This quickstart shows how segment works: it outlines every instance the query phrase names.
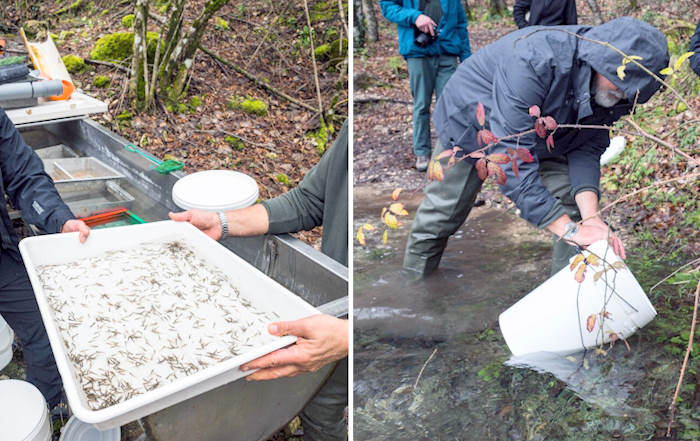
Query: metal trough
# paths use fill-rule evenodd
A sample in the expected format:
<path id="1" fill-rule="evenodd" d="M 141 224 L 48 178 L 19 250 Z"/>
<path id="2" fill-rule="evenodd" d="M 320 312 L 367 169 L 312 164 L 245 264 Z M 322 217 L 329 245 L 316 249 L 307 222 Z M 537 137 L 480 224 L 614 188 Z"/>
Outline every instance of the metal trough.
<path id="1" fill-rule="evenodd" d="M 265 382 L 236 381 L 149 416 L 142 421 L 152 441 L 207 440 L 235 439 L 243 441 L 256 441 L 266 439 L 298 414 L 320 387 L 331 371 L 332 366 L 327 366 L 319 371 L 295 377 Z M 120 182 L 121 188 L 135 198 L 130 210 L 147 222 L 167 219 L 168 211 L 181 211 L 171 200 L 172 186 L 185 174 L 178 172 L 162 175 L 151 169 L 152 163 L 140 155 L 128 151 L 123 147 L 129 142 L 90 119 L 76 119 L 23 126 L 17 126 L 26 142 L 35 149 L 61 144 L 70 145 L 82 156 L 95 157 L 125 177 Z M 270 277 L 323 311 L 338 316 L 346 316 L 348 312 L 348 269 L 315 249 L 288 235 L 225 239 L 222 244 Z"/>

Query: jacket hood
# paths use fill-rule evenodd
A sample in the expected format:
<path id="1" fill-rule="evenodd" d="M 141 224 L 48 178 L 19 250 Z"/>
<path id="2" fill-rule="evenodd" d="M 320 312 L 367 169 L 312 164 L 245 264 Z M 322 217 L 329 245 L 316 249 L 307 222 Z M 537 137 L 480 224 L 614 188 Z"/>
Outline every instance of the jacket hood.
<path id="1" fill-rule="evenodd" d="M 657 29 L 649 24 L 631 17 L 621 17 L 598 26 L 592 27 L 580 33 L 581 37 L 608 43 L 630 56 L 637 56 L 643 58 L 637 61 L 660 77 L 665 78 L 659 72 L 669 65 L 669 56 L 666 37 Z M 622 64 L 623 56 L 614 50 L 596 43 L 583 40 L 579 42 L 579 58 L 589 64 L 593 70 L 604 76 L 622 90 L 630 101 L 634 101 L 637 91 L 639 91 L 638 103 L 645 103 L 660 88 L 661 84 L 638 66 L 631 62 L 627 63 L 624 72 L 624 81 L 619 78 L 617 72 L 618 67 Z"/>

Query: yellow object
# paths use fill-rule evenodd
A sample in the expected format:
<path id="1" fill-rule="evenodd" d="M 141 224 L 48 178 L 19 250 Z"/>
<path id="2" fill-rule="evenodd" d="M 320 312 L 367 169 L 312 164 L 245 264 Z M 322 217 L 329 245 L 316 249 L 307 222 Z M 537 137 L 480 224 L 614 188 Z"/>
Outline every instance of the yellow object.
<path id="1" fill-rule="evenodd" d="M 29 42 L 26 37 L 24 30 L 20 27 L 20 35 L 24 42 L 31 60 L 35 68 L 39 70 L 46 79 L 54 79 L 61 80 L 64 86 L 64 91 L 62 95 L 47 98 L 50 100 L 67 100 L 75 89 L 73 82 L 50 35 L 42 42 Z"/>

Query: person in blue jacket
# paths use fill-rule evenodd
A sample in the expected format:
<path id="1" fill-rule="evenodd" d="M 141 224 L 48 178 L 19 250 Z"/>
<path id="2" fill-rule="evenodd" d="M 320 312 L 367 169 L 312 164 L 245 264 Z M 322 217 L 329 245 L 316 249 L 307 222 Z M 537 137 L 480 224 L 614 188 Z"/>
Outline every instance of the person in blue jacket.
<path id="1" fill-rule="evenodd" d="M 460 147 L 465 155 L 480 148 L 477 138 L 481 126 L 475 112 L 480 102 L 485 110 L 484 125 L 497 138 L 532 131 L 534 119 L 529 113 L 530 106 L 539 106 L 542 116 L 551 116 L 558 124 L 609 125 L 632 110 L 634 102 L 647 102 L 662 84 L 633 63 L 626 64 L 624 80 L 616 72 L 622 61 L 620 53 L 592 41 L 605 41 L 631 56 L 637 56 L 646 68 L 658 75 L 670 63 L 666 37 L 657 29 L 632 17 L 622 17 L 598 26 L 559 26 L 522 29 L 514 32 L 481 49 L 459 67 L 446 86 L 436 106 L 434 121 L 442 149 L 446 150 Z M 521 217 L 536 227 L 548 230 L 562 240 L 555 240 L 552 273 L 564 267 L 577 250 L 570 242 L 584 247 L 600 240 L 608 240 L 616 253 L 625 259 L 624 245 L 598 213 L 600 157 L 609 144 L 609 131 L 591 128 L 559 128 L 552 134 L 553 148 L 549 150 L 544 139 L 533 133 L 503 139 L 486 153 L 506 153 L 509 149 L 524 148 L 530 150 L 533 162 L 519 162 L 519 173 L 515 173 L 510 161 L 501 167 L 506 178 L 500 189 L 519 208 Z M 466 219 L 483 182 L 478 175 L 473 158 L 467 158 L 445 172 L 443 181 L 433 181 L 425 188 L 425 197 L 416 214 L 405 251 L 404 268 L 426 275 L 437 267 L 448 239 Z M 580 226 L 573 222 L 584 219 Z"/>
<path id="2" fill-rule="evenodd" d="M 460 0 L 380 0 L 381 11 L 386 19 L 397 24 L 400 54 L 406 59 L 409 71 L 410 88 L 414 100 L 413 119 L 413 149 L 416 156 L 416 168 L 420 171 L 426 171 L 432 148 L 430 133 L 430 108 L 433 92 L 439 98 L 445 85 L 460 63 L 471 55 L 467 27 L 467 19 Z"/>
<path id="3" fill-rule="evenodd" d="M 0 314 L 14 331 L 22 345 L 26 370 L 27 380 L 38 388 L 52 410 L 61 411 L 62 384 L 32 288 L 18 248 L 18 237 L 14 230 L 5 203 L 0 203 L 0 236 L 1 240 L 0 263 Z M 0 193 L 9 196 L 10 203 L 21 210 L 23 219 L 48 233 L 79 232 L 79 241 L 85 242 L 90 232 L 89 226 L 75 217 L 58 193 L 51 178 L 45 173 L 42 161 L 24 141 L 4 111 L 0 108 Z"/>
<path id="4" fill-rule="evenodd" d="M 696 27 L 695 32 L 691 39 L 689 50 L 690 51 L 694 52 L 694 55 L 690 57 L 689 61 L 692 68 L 696 74 L 700 76 L 700 18 Z"/>

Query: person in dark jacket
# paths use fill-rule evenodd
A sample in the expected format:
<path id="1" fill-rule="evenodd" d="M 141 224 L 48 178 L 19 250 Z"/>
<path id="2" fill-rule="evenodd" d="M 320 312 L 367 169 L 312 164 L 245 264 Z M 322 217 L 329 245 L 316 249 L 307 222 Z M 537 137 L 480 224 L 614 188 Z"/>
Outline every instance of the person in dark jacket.
<path id="1" fill-rule="evenodd" d="M 174 221 L 187 221 L 218 241 L 224 233 L 233 236 L 248 236 L 264 234 L 279 234 L 311 229 L 323 225 L 322 252 L 347 267 L 348 258 L 348 123 L 346 122 L 333 146 L 325 153 L 317 165 L 310 170 L 298 186 L 286 193 L 247 208 L 220 213 L 193 210 L 169 214 Z M 270 324 L 269 332 L 274 335 L 297 335 L 296 343 L 252 361 L 241 367 L 242 370 L 260 369 L 246 378 L 250 380 L 264 380 L 297 375 L 304 372 L 314 371 L 331 362 L 339 361 L 329 378 L 312 400 L 308 403 L 300 415 L 306 441 L 347 441 L 347 429 L 344 420 L 344 411 L 348 402 L 348 354 L 349 330 L 348 321 L 325 315 L 316 315 L 304 319 Z"/>
<path id="2" fill-rule="evenodd" d="M 700 76 L 700 18 L 696 27 L 695 32 L 691 39 L 689 50 L 695 53 L 689 60 L 691 68 L 695 71 L 696 74 Z"/>
<path id="3" fill-rule="evenodd" d="M 666 37 L 649 24 L 624 16 L 599 26 L 542 27 L 534 35 L 531 28 L 516 31 L 483 48 L 461 65 L 448 83 L 436 107 L 434 121 L 442 149 L 462 148 L 465 154 L 478 149 L 477 132 L 481 127 L 474 112 L 480 102 L 485 108 L 485 125 L 497 138 L 532 130 L 534 118 L 529 115 L 529 107 L 538 105 L 543 116 L 551 116 L 560 124 L 608 125 L 630 112 L 634 101 L 645 103 L 659 88 L 661 84 L 633 63 L 626 63 L 624 81 L 618 77 L 617 70 L 623 59 L 618 53 L 602 45 L 580 39 L 576 35 L 592 40 L 607 41 L 627 54 L 641 57 L 641 63 L 657 75 L 669 63 Z M 609 239 L 615 252 L 624 258 L 624 246 L 598 214 L 600 156 L 609 144 L 608 130 L 560 128 L 553 134 L 554 148 L 549 152 L 544 140 L 534 133 L 501 141 L 487 153 L 505 153 L 507 149 L 526 148 L 531 152 L 534 162 L 519 162 L 519 175 L 515 176 L 510 162 L 503 167 L 507 180 L 500 190 L 519 207 L 521 216 L 531 224 L 584 247 L 598 240 Z M 448 238 L 464 222 L 482 185 L 474 165 L 476 160 L 469 158 L 446 171 L 444 181 L 430 182 L 425 190 L 425 197 L 416 214 L 405 252 L 404 267 L 425 275 L 437 267 Z M 555 241 L 552 272 L 564 267 L 577 249 L 563 240 Z M 586 219 L 578 228 L 571 221 Z"/>
<path id="4" fill-rule="evenodd" d="M 438 100 L 444 86 L 459 64 L 471 55 L 468 37 L 466 16 L 460 0 L 380 0 L 381 11 L 386 19 L 397 24 L 400 53 L 408 63 L 410 88 L 414 100 L 413 119 L 413 149 L 416 156 L 416 168 L 420 171 L 426 171 L 432 148 L 430 133 L 430 108 L 434 92 Z M 427 40 L 426 45 L 420 44 L 419 37 Z"/>
<path id="5" fill-rule="evenodd" d="M 6 204 L 2 203 L 0 207 L 0 234 L 1 240 L 0 267 L 0 313 L 14 331 L 22 345 L 28 380 L 40 390 L 51 409 L 59 405 L 62 395 L 62 384 L 32 288 L 18 248 L 18 239 L 9 216 Z M 79 232 L 79 240 L 85 243 L 90 231 L 85 223 L 77 219 L 60 197 L 50 177 L 45 173 L 42 161 L 23 140 L 4 111 L 0 109 L 0 193 L 8 195 L 13 206 L 21 209 L 23 219 L 49 233 Z"/>
<path id="6" fill-rule="evenodd" d="M 513 17 L 519 29 L 529 26 L 543 25 L 545 26 L 568 25 L 573 25 L 577 24 L 577 14 L 575 0 L 517 0 L 513 7 Z M 529 19 L 525 16 L 529 12 Z"/>

